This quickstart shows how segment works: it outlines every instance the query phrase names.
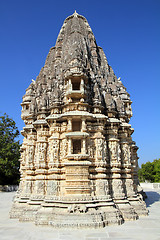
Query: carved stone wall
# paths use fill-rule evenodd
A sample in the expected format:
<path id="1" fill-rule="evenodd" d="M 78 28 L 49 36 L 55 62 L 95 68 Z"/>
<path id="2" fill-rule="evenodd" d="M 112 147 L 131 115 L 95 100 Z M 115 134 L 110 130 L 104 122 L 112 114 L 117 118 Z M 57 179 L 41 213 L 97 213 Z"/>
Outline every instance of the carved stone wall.
<path id="1" fill-rule="evenodd" d="M 25 122 L 25 126 L 22 132 L 24 139 L 21 149 L 20 167 L 21 177 L 20 185 L 10 213 L 11 218 L 18 218 L 22 221 L 33 221 L 39 225 L 50 225 L 54 227 L 102 227 L 112 224 L 120 224 L 127 220 L 135 220 L 141 215 L 147 215 L 146 207 L 139 192 L 139 185 L 137 173 L 138 165 L 137 148 L 131 137 L 133 130 L 129 122 L 132 113 L 130 97 L 120 79 L 116 77 L 111 67 L 108 63 L 102 48 L 98 47 L 92 31 L 86 19 L 75 12 L 65 20 L 57 39 L 56 45 L 50 49 L 44 66 L 37 77 L 36 81 L 32 81 L 23 98 L 22 107 L 22 118 Z"/>

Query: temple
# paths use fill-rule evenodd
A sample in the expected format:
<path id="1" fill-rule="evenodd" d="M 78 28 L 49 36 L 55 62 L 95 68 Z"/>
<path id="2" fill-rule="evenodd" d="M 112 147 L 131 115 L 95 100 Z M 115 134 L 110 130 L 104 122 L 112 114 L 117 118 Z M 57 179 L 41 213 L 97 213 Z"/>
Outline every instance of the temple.
<path id="1" fill-rule="evenodd" d="M 57 39 L 55 47 L 51 47 L 44 66 L 41 70 L 36 80 L 32 82 L 27 89 L 22 101 L 22 118 L 25 124 L 22 133 L 24 140 L 21 148 L 20 169 L 21 176 L 20 183 L 10 214 L 10 218 L 17 218 L 21 221 L 32 221 L 39 225 L 50 225 L 54 227 L 71 227 L 76 228 L 91 227 L 95 228 L 102 227 L 112 224 L 121 224 L 127 220 L 136 220 L 139 216 L 148 214 L 145 203 L 142 198 L 137 173 L 138 166 L 137 147 L 131 136 L 134 130 L 129 123 L 132 114 L 130 97 L 120 79 L 116 77 L 111 67 L 108 63 L 102 48 L 97 45 L 95 38 L 86 18 L 76 13 L 65 19 Z"/>

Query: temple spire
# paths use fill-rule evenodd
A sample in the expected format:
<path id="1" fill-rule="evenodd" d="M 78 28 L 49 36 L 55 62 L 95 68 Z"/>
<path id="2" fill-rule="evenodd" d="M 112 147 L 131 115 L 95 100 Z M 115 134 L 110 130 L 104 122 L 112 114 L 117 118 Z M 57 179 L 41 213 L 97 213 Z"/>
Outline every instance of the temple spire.
<path id="1" fill-rule="evenodd" d="M 141 191 L 138 180 L 138 165 L 137 148 L 132 138 L 133 129 L 129 123 L 132 114 L 130 97 L 119 78 L 117 79 L 102 50 L 97 44 L 93 33 L 86 19 L 75 11 L 72 15 L 66 18 L 58 36 L 55 47 L 51 47 L 44 66 L 41 70 L 36 80 L 32 82 L 27 89 L 22 101 L 22 118 L 25 124 L 23 131 L 24 140 L 21 149 L 20 168 L 21 178 L 19 188 L 10 214 L 11 218 L 18 218 L 22 221 L 33 221 L 38 225 L 49 225 L 56 228 L 68 227 L 75 228 L 105 227 L 111 224 L 120 224 L 127 220 L 135 220 L 140 215 L 147 215 L 145 204 L 140 196 Z"/>

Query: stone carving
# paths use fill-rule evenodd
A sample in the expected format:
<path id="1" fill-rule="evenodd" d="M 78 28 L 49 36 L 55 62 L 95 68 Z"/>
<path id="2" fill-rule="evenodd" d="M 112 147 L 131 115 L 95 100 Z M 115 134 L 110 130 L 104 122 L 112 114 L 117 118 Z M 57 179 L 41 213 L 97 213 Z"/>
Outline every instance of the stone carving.
<path id="1" fill-rule="evenodd" d="M 46 157 L 46 148 L 47 144 L 45 143 L 39 143 L 38 147 L 39 159 L 40 162 L 44 162 L 44 161 Z"/>
<path id="2" fill-rule="evenodd" d="M 111 160 L 115 160 L 117 157 L 117 152 L 118 154 L 117 147 L 117 142 L 115 141 L 109 141 L 109 146 L 110 154 L 110 158 Z"/>
<path id="3" fill-rule="evenodd" d="M 88 142 L 88 153 L 91 158 L 94 158 L 95 151 L 95 147 L 94 140 L 93 139 L 89 139 Z"/>
<path id="4" fill-rule="evenodd" d="M 120 144 L 116 141 L 109 141 L 108 145 L 109 147 L 110 153 L 110 157 L 111 161 L 116 161 L 114 162 L 120 163 L 121 161 L 121 153 Z"/>
<path id="5" fill-rule="evenodd" d="M 25 166 L 26 156 L 26 146 L 23 145 L 23 147 L 21 147 L 20 152 L 21 152 L 20 163 L 21 163 L 20 167 L 20 171 L 23 171 L 23 167 Z M 23 144 L 24 144 L 24 143 L 23 142 Z"/>
<path id="6" fill-rule="evenodd" d="M 15 198 L 10 214 L 11 218 L 18 218 L 22 221 L 32 221 L 40 225 L 49 225 L 56 227 L 102 227 L 112 224 L 120 224 L 129 219 L 135 220 L 137 216 L 147 215 L 146 207 L 137 190 L 138 182 L 137 170 L 138 166 L 137 148 L 131 137 L 133 130 L 128 122 L 132 114 L 130 97 L 120 79 L 116 77 L 111 67 L 108 63 L 102 48 L 97 45 L 94 35 L 86 19 L 76 12 L 65 20 L 57 39 L 55 46 L 50 49 L 44 66 L 37 77 L 27 89 L 22 101 L 22 115 L 25 125 L 22 132 L 24 139 L 21 149 L 20 168 L 21 177 L 19 189 Z"/>
<path id="7" fill-rule="evenodd" d="M 88 210 L 87 209 L 85 205 L 74 205 L 76 204 L 73 205 L 68 207 L 68 212 L 70 213 L 74 213 L 79 212 L 80 213 L 84 213 Z"/>
<path id="8" fill-rule="evenodd" d="M 52 195 L 57 195 L 58 189 L 57 181 L 53 180 L 48 180 L 46 184 L 46 194 L 49 195 L 54 196 Z"/>
<path id="9" fill-rule="evenodd" d="M 26 150 L 28 150 L 26 155 L 27 157 L 28 167 L 34 168 L 33 167 L 34 165 L 34 161 L 35 147 L 32 145 L 27 147 L 29 148 Z"/>
<path id="10" fill-rule="evenodd" d="M 33 162 L 34 156 L 34 146 L 29 146 L 28 155 L 28 162 L 31 163 Z"/>
<path id="11" fill-rule="evenodd" d="M 38 168 L 45 168 L 46 166 L 46 159 L 47 147 L 47 143 L 42 142 L 38 142 L 36 146 L 36 151 L 35 149 L 36 153 L 36 158 L 35 163 Z"/>
<path id="12" fill-rule="evenodd" d="M 63 139 L 61 142 L 61 149 L 62 149 L 64 150 L 60 152 L 61 158 L 65 158 L 67 154 L 68 144 L 67 139 Z"/>
<path id="13" fill-rule="evenodd" d="M 51 138 L 49 143 L 48 154 L 48 160 L 50 168 L 51 166 L 54 167 L 58 166 L 59 162 L 59 140 L 56 138 Z M 64 151 L 63 152 L 64 154 Z"/>
<path id="14" fill-rule="evenodd" d="M 112 186 L 113 186 L 113 190 L 112 195 L 113 193 L 114 198 L 119 198 L 117 199 L 122 198 L 125 196 L 123 186 L 122 180 L 120 179 L 113 179 Z"/>
<path id="15" fill-rule="evenodd" d="M 130 147 L 127 145 L 129 144 L 124 143 L 123 145 L 122 143 L 122 147 L 123 159 L 124 163 L 129 164 L 130 162 L 130 156 L 131 158 L 130 154 L 131 156 Z"/>
<path id="16" fill-rule="evenodd" d="M 131 179 L 126 179 L 125 182 L 126 190 L 128 198 L 129 197 L 131 197 L 135 195 L 134 187 L 133 182 L 133 180 Z"/>
<path id="17" fill-rule="evenodd" d="M 53 140 L 53 153 L 52 151 L 53 159 L 56 160 L 57 160 L 59 155 L 58 150 L 59 152 L 59 140 Z"/>
<path id="18" fill-rule="evenodd" d="M 103 140 L 101 139 L 96 139 L 96 144 L 97 156 L 98 158 L 102 158 L 103 146 Z"/>
<path id="19" fill-rule="evenodd" d="M 25 196 L 30 196 L 30 195 L 32 192 L 32 182 L 30 181 L 24 181 L 22 185 L 23 186 L 19 186 L 21 187 L 22 195 Z"/>
<path id="20" fill-rule="evenodd" d="M 107 156 L 108 152 L 106 140 L 103 139 L 102 148 L 102 159 L 105 163 L 106 162 L 108 161 L 108 157 Z"/>
<path id="21" fill-rule="evenodd" d="M 44 195 L 45 189 L 45 181 L 43 180 L 37 180 L 35 184 L 35 193 L 39 195 Z"/>
<path id="22" fill-rule="evenodd" d="M 121 153 L 120 144 L 118 143 L 117 149 L 118 147 L 117 152 L 117 161 L 120 162 L 121 160 Z"/>
<path id="23" fill-rule="evenodd" d="M 96 188 L 97 186 L 97 194 L 103 196 L 108 196 L 109 194 L 109 187 L 108 180 L 99 180 L 101 181 L 97 181 Z"/>

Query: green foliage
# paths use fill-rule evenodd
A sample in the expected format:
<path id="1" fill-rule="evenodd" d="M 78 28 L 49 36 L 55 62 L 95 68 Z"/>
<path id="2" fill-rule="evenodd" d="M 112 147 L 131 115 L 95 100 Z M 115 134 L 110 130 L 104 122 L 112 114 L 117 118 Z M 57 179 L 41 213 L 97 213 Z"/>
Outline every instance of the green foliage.
<path id="1" fill-rule="evenodd" d="M 154 167 L 154 182 L 160 182 L 160 158 L 158 161 L 157 159 L 153 161 Z"/>
<path id="2" fill-rule="evenodd" d="M 143 163 L 140 169 L 139 168 L 138 174 L 140 182 L 148 181 L 149 182 L 160 182 L 160 159 L 157 160 L 157 159 L 152 162 L 148 162 L 144 164 Z"/>
<path id="3" fill-rule="evenodd" d="M 2 115 L 4 116 L 0 116 L 0 183 L 1 185 L 10 184 L 17 184 L 19 179 L 19 160 L 18 162 L 20 155 L 20 146 L 19 142 L 15 139 L 19 136 L 19 132 L 14 121 L 6 114 Z"/>

